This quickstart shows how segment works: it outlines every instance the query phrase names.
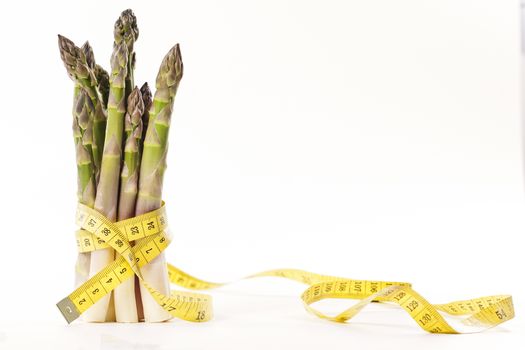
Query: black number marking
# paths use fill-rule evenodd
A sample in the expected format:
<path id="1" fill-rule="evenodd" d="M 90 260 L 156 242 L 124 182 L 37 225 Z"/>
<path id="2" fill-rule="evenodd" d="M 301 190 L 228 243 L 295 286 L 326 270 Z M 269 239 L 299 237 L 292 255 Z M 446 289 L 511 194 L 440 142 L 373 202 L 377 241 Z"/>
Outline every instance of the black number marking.
<path id="1" fill-rule="evenodd" d="M 393 298 L 397 301 L 400 301 L 406 294 L 405 292 L 401 291 L 398 295 Z"/>
<path id="2" fill-rule="evenodd" d="M 423 326 L 427 324 L 431 319 L 431 315 L 427 313 L 422 316 L 422 317 L 419 321 Z"/>
<path id="3" fill-rule="evenodd" d="M 507 317 L 506 312 L 505 314 L 504 310 L 500 309 L 501 310 L 496 310 L 496 312 L 495 312 L 497 316 L 500 320 L 502 320 Z"/>
<path id="4" fill-rule="evenodd" d="M 407 306 L 407 309 L 411 312 L 413 312 L 419 305 L 417 301 L 415 300 L 411 301 Z"/>

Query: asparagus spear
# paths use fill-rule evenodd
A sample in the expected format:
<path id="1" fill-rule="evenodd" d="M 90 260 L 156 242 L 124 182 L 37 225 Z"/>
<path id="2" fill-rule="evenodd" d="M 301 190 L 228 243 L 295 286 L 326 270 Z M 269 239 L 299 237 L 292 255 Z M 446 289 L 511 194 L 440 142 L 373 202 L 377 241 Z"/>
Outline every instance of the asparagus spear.
<path id="1" fill-rule="evenodd" d="M 132 91 L 127 100 L 127 111 L 124 122 L 126 137 L 124 151 L 124 161 L 121 173 L 121 181 L 120 194 L 118 206 L 118 220 L 123 220 L 135 216 L 135 207 L 138 189 L 138 182 L 140 163 L 140 145 L 142 134 L 142 117 L 144 113 L 144 105 L 140 91 L 136 86 Z M 117 322 L 138 322 L 137 306 L 135 296 L 135 278 L 130 278 L 117 287 L 114 294 L 116 317 Z"/>
<path id="2" fill-rule="evenodd" d="M 134 73 L 135 63 L 134 42 L 138 39 L 139 33 L 136 17 L 131 9 L 123 11 L 114 26 L 114 45 L 120 45 L 123 41 L 126 45 L 128 50 L 128 64 L 127 69 L 128 73 L 126 76 L 126 96 L 129 96 L 134 86 Z"/>
<path id="3" fill-rule="evenodd" d="M 97 85 L 98 90 L 102 99 L 102 111 L 107 111 L 107 107 L 109 95 L 110 86 L 109 81 L 109 75 L 105 69 L 101 66 L 95 63 L 94 72 L 95 76 L 98 84 Z M 100 167 L 101 158 L 103 149 L 105 133 L 106 123 L 107 119 L 99 118 L 97 120 L 97 124 L 96 129 L 98 133 L 97 136 L 97 148 L 98 152 L 97 154 L 99 166 Z M 97 184 L 99 178 L 100 172 L 100 168 L 97 171 Z"/>
<path id="4" fill-rule="evenodd" d="M 147 82 L 145 82 L 141 87 L 140 91 L 144 105 L 144 112 L 142 116 L 142 132 L 141 139 L 139 143 L 139 158 L 141 158 L 143 147 L 143 143 L 145 136 L 147 128 L 149 117 L 149 110 L 151 106 L 152 102 L 152 96 L 151 91 Z M 144 319 L 143 307 L 141 297 L 140 287 L 140 283 L 139 279 L 135 275 L 135 297 L 139 321 Z M 140 164 L 138 169 L 140 172 Z"/>
<path id="5" fill-rule="evenodd" d="M 86 100 L 86 94 L 77 82 L 75 82 L 73 106 L 73 132 L 75 145 L 77 166 L 77 180 L 78 186 L 77 195 L 79 202 L 92 207 L 94 203 L 96 186 L 95 177 L 96 170 L 93 163 L 92 144 L 92 129 L 93 105 Z M 76 286 L 86 281 L 89 273 L 90 257 L 90 253 L 79 253 L 77 256 L 75 279 Z M 86 62 L 94 59 L 93 54 L 88 42 L 83 45 L 82 50 L 86 56 Z"/>
<path id="6" fill-rule="evenodd" d="M 88 206 L 93 207 L 95 199 L 95 191 L 96 187 L 95 178 L 95 171 L 93 163 L 92 146 L 92 134 L 91 130 L 93 121 L 93 107 L 90 100 L 85 92 L 76 84 L 74 92 L 73 121 L 73 131 L 76 153 L 78 189 L 77 194 L 79 202 Z M 77 257 L 76 268 L 76 285 L 80 285 L 86 281 L 89 273 L 90 257 L 90 253 L 79 253 Z"/>
<path id="7" fill-rule="evenodd" d="M 93 107 L 89 98 L 83 89 L 77 88 L 78 90 L 74 108 L 73 129 L 76 151 L 78 182 L 78 199 L 81 203 L 91 207 L 94 205 L 96 184 L 95 179 L 95 171 L 93 163 L 92 142 Z"/>
<path id="8" fill-rule="evenodd" d="M 139 89 L 135 87 L 128 98 L 127 111 L 124 122 L 126 137 L 124 152 L 124 161 L 121 176 L 121 184 L 118 215 L 119 220 L 126 219 L 135 216 L 135 207 L 138 188 L 138 184 L 140 164 L 140 151 L 139 147 L 142 136 L 142 117 L 144 113 L 144 105 L 141 94 Z"/>
<path id="9" fill-rule="evenodd" d="M 125 46 L 127 50 L 126 65 L 126 73 L 124 77 L 124 103 L 126 103 L 134 85 L 133 76 L 133 72 L 135 63 L 134 44 L 139 35 L 136 18 L 132 11 L 130 9 L 123 11 L 115 23 L 114 28 L 114 47 L 121 45 Z M 130 279 L 125 282 L 115 289 L 115 308 L 117 321 L 122 322 L 137 322 L 138 320 L 134 289 L 134 279 Z M 136 197 L 136 189 L 133 196 L 132 183 L 134 181 L 138 183 L 138 178 L 135 180 L 126 178 L 123 178 L 122 187 L 120 191 L 119 207 L 123 207 L 122 213 L 120 210 L 118 214 L 119 220 L 133 216 L 134 212 Z M 124 157 L 125 161 L 123 171 L 130 172 L 129 167 L 138 167 L 138 161 L 140 160 L 136 154 L 131 156 L 129 151 L 133 140 L 128 141 L 130 138 L 126 129 L 126 148 Z M 138 104 L 138 101 L 131 101 L 134 105 Z M 131 164 L 135 159 L 137 164 Z M 136 175 L 138 177 L 138 171 Z"/>
<path id="10" fill-rule="evenodd" d="M 168 137 L 173 105 L 178 86 L 183 74 L 183 65 L 178 43 L 167 54 L 164 58 L 156 79 L 156 92 L 150 112 L 149 121 L 144 144 L 139 180 L 139 192 L 136 207 L 137 215 L 159 208 L 162 201 L 162 189 L 163 177 L 166 166 L 166 158 L 168 146 Z M 170 293 L 166 262 L 164 254 L 160 255 L 141 269 L 144 279 L 165 296 Z M 141 296 L 144 309 L 145 322 L 161 322 L 171 318 L 170 314 L 160 307 L 145 288 L 141 284 Z"/>
<path id="11" fill-rule="evenodd" d="M 116 221 L 117 216 L 119 180 L 122 150 L 123 128 L 123 121 L 125 110 L 125 79 L 127 72 L 128 53 L 126 44 L 115 45 L 111 60 L 110 89 L 108 103 L 108 115 L 103 154 L 95 204 L 95 209 L 112 221 Z M 92 252 L 90 270 L 90 276 L 94 275 L 113 260 L 113 250 L 109 248 Z M 86 312 L 86 320 L 94 322 L 105 322 L 110 299 L 110 293 L 101 299 Z"/>
<path id="12" fill-rule="evenodd" d="M 100 65 L 96 64 L 93 50 L 88 41 L 87 40 L 81 48 L 85 55 L 87 64 L 93 73 L 96 83 L 96 87 L 98 91 L 101 104 L 104 111 L 107 107 L 107 102 L 109 91 L 109 78 L 108 74 Z M 97 182 L 99 176 L 101 156 L 103 148 L 106 118 L 97 118 L 96 130 L 94 134 L 94 156 L 97 166 Z"/>
<path id="13" fill-rule="evenodd" d="M 103 106 L 103 99 L 98 90 L 98 83 L 93 70 L 90 64 L 95 62 L 91 62 L 92 57 L 89 57 L 89 62 L 84 50 L 79 48 L 70 40 L 63 36 L 58 35 L 58 39 L 61 58 L 71 79 L 85 90 L 92 102 L 94 109 L 93 132 L 93 150 L 94 166 L 98 175 L 101 161 L 101 154 L 104 144 L 104 138 L 106 123 L 106 112 Z"/>

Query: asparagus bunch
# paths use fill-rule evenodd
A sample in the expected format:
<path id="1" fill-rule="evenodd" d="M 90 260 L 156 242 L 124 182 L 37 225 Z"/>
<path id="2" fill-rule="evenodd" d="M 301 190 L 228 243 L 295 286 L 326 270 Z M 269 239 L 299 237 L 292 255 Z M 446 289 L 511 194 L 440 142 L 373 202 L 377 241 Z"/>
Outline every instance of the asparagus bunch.
<path id="1" fill-rule="evenodd" d="M 135 16 L 131 10 L 123 11 L 114 26 L 114 42 L 110 75 L 95 61 L 93 50 L 87 41 L 80 49 L 71 40 L 59 35 L 60 54 L 69 75 L 75 84 L 74 94 L 73 129 L 77 158 L 78 188 L 78 201 L 94 208 L 112 221 L 123 220 L 159 208 L 162 202 L 162 187 L 168 144 L 168 136 L 173 105 L 177 89 L 182 76 L 183 67 L 178 44 L 172 48 L 164 58 L 157 76 L 155 97 L 153 98 L 147 82 L 139 90 L 134 84 L 135 61 L 134 44 L 139 34 Z M 112 301 L 114 296 L 116 320 L 120 322 L 136 322 L 143 317 L 147 322 L 157 322 L 172 318 L 153 299 L 147 290 L 139 288 L 134 279 L 129 279 L 96 303 L 84 314 L 87 321 L 100 322 L 111 320 Z M 150 285 L 169 296 L 169 285 L 165 260 L 163 254 L 143 268 L 143 275 Z M 89 275 L 93 276 L 114 259 L 114 251 L 109 248 L 95 251 L 88 255 L 79 256 L 78 263 L 86 271 L 89 264 Z"/>
<path id="2" fill-rule="evenodd" d="M 136 214 L 139 215 L 160 208 L 162 201 L 162 187 L 164 175 L 166 168 L 166 159 L 168 147 L 168 138 L 174 101 L 179 84 L 183 74 L 183 65 L 179 45 L 177 44 L 167 53 L 162 62 L 156 81 L 156 90 L 152 105 L 149 112 L 149 119 L 144 144 L 139 181 L 139 192 L 136 207 Z M 153 288 L 168 296 L 170 292 L 166 261 L 163 252 L 158 257 L 142 268 L 143 277 Z M 141 284 L 141 296 L 146 322 L 161 322 L 172 317 L 157 304 L 147 290 Z"/>

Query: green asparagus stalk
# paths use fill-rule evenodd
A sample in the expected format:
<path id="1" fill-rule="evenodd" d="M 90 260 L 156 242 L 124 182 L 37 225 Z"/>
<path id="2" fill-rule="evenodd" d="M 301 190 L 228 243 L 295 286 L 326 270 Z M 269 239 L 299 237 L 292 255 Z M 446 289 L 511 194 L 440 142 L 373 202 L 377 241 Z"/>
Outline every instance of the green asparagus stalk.
<path id="1" fill-rule="evenodd" d="M 111 220 L 115 221 L 117 218 L 117 212 L 120 166 L 122 152 L 123 130 L 124 115 L 126 111 L 124 94 L 125 92 L 125 79 L 127 71 L 127 47 L 122 44 L 115 47 L 111 60 L 110 90 L 108 104 L 108 115 L 104 149 L 102 160 L 101 173 L 97 189 L 97 195 L 95 207 L 98 210 Z"/>
<path id="2" fill-rule="evenodd" d="M 61 58 L 71 79 L 86 91 L 92 102 L 94 109 L 93 132 L 93 150 L 94 166 L 98 175 L 101 161 L 101 154 L 103 149 L 106 124 L 106 111 L 103 106 L 103 99 L 98 90 L 98 83 L 92 66 L 94 62 L 94 58 L 86 56 L 85 50 L 79 48 L 70 40 L 63 36 L 58 35 L 58 39 Z"/>
<path id="3" fill-rule="evenodd" d="M 121 174 L 121 184 L 118 213 L 118 219 L 121 220 L 135 216 L 135 207 L 138 190 L 138 184 L 140 165 L 140 144 L 142 136 L 142 117 L 144 113 L 144 105 L 141 94 L 139 89 L 135 87 L 132 91 L 127 100 L 127 111 L 124 122 L 126 138 L 124 152 L 124 161 Z"/>
<path id="4" fill-rule="evenodd" d="M 120 45 L 123 41 L 126 45 L 128 50 L 128 62 L 126 80 L 126 96 L 128 96 L 135 85 L 134 82 L 135 55 L 134 51 L 134 42 L 138 39 L 139 33 L 136 17 L 131 9 L 123 11 L 114 26 L 114 45 Z"/>
<path id="5" fill-rule="evenodd" d="M 77 181 L 78 185 L 77 196 L 80 203 L 93 207 L 95 198 L 96 180 L 96 170 L 94 164 L 92 149 L 92 130 L 94 109 L 91 102 L 79 84 L 75 82 L 73 106 L 73 131 L 76 154 L 77 168 Z M 89 275 L 90 257 L 90 253 L 78 253 L 75 271 L 75 281 L 76 285 L 80 285 L 86 281 Z M 87 42 L 83 45 L 82 50 L 86 56 L 86 62 L 94 59 L 91 48 Z"/>
<path id="6" fill-rule="evenodd" d="M 162 190 L 163 178 L 166 167 L 166 158 L 168 147 L 168 137 L 173 105 L 179 83 L 183 74 L 183 64 L 178 43 L 167 54 L 164 58 L 156 79 L 156 91 L 150 111 L 148 126 L 145 138 L 139 178 L 139 192 L 136 207 L 137 215 L 159 208 L 162 201 Z M 165 295 L 169 295 L 170 291 L 166 263 L 164 253 L 159 256 L 141 269 L 144 278 L 153 287 Z M 147 290 L 141 284 L 141 295 L 144 311 L 145 322 L 162 322 L 172 317 L 157 304 Z"/>
<path id="7" fill-rule="evenodd" d="M 93 163 L 92 146 L 92 139 L 93 107 L 90 100 L 85 92 L 76 84 L 74 92 L 73 121 L 73 131 L 76 154 L 78 187 L 77 194 L 79 202 L 93 208 L 95 200 L 95 191 L 96 187 L 95 178 L 95 171 Z M 88 278 L 90 262 L 90 253 L 78 253 L 76 265 L 76 284 L 77 286 L 85 282 Z"/>
<path id="8" fill-rule="evenodd" d="M 139 196 L 137 202 L 137 214 L 141 214 L 156 209 L 160 207 L 162 200 L 162 185 L 163 177 L 166 166 L 166 157 L 168 142 L 168 136 L 173 105 L 178 86 L 183 74 L 183 64 L 178 43 L 168 53 L 165 57 L 161 65 L 156 82 L 156 90 L 152 105 L 149 112 L 149 118 L 147 131 L 145 139 L 140 173 Z"/>
<path id="9" fill-rule="evenodd" d="M 93 50 L 88 41 L 87 40 L 81 48 L 86 57 L 86 62 L 95 77 L 96 87 L 100 95 L 102 106 L 102 110 L 107 110 L 107 101 L 109 90 L 109 78 L 108 74 L 101 66 L 96 63 Z M 100 169 L 101 156 L 103 148 L 105 127 L 106 119 L 96 118 L 98 119 L 97 126 L 98 130 L 95 131 L 94 136 L 94 159 L 97 165 L 96 174 L 98 180 Z"/>
<path id="10" fill-rule="evenodd" d="M 73 121 L 73 131 L 75 143 L 77 164 L 78 182 L 78 201 L 88 206 L 93 207 L 95 199 L 96 182 L 95 181 L 95 171 L 93 162 L 92 145 L 93 138 L 92 129 L 94 110 L 91 101 L 83 89 L 78 88 L 78 95 L 75 100 L 74 116 Z"/>
<path id="11" fill-rule="evenodd" d="M 95 204 L 95 209 L 112 221 L 116 221 L 117 215 L 119 191 L 120 169 L 122 153 L 123 131 L 123 125 L 125 109 L 125 79 L 127 72 L 128 53 L 126 44 L 115 45 L 111 60 L 110 89 L 108 103 L 108 115 L 103 154 Z M 97 273 L 113 260 L 113 250 L 109 248 L 92 252 L 90 271 L 90 277 Z M 93 322 L 105 322 L 111 294 L 108 294 L 91 307 L 86 313 L 86 320 Z"/>

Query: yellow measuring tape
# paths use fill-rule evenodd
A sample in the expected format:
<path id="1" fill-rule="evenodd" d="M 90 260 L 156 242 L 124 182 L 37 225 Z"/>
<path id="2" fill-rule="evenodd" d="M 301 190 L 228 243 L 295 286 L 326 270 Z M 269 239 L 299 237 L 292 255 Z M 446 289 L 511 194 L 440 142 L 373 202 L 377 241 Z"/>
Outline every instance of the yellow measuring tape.
<path id="1" fill-rule="evenodd" d="M 160 209 L 126 220 L 113 223 L 93 209 L 79 203 L 76 218 L 76 222 L 80 229 L 76 234 L 78 251 L 83 253 L 112 247 L 118 254 L 115 260 L 59 302 L 57 306 L 68 323 L 72 322 L 90 307 L 124 281 L 136 275 L 158 303 L 162 307 L 173 316 L 187 321 L 200 322 L 209 321 L 212 317 L 212 298 L 208 295 L 174 290 L 169 296 L 164 295 L 153 288 L 144 280 L 139 269 L 154 259 L 170 244 L 170 236 L 166 233 L 167 222 L 164 204 Z M 357 314 L 367 305 L 373 301 L 396 304 L 403 308 L 416 323 L 427 332 L 455 334 L 459 332 L 452 327 L 438 311 L 454 316 L 461 317 L 461 324 L 477 327 L 472 331 L 480 331 L 500 324 L 513 318 L 515 314 L 511 295 L 500 295 L 436 305 L 431 304 L 411 288 L 410 283 L 360 280 L 322 275 L 295 269 L 278 269 L 252 275 L 245 278 L 269 276 L 280 277 L 300 282 L 309 285 L 300 297 L 307 311 L 323 319 L 338 322 L 345 322 Z M 190 290 L 203 290 L 217 288 L 226 283 L 213 283 L 198 279 L 168 264 L 169 281 Z M 359 302 L 335 316 L 327 316 L 311 306 L 319 300 L 330 299 L 355 299 Z M 129 243 L 141 239 L 133 246 Z"/>

